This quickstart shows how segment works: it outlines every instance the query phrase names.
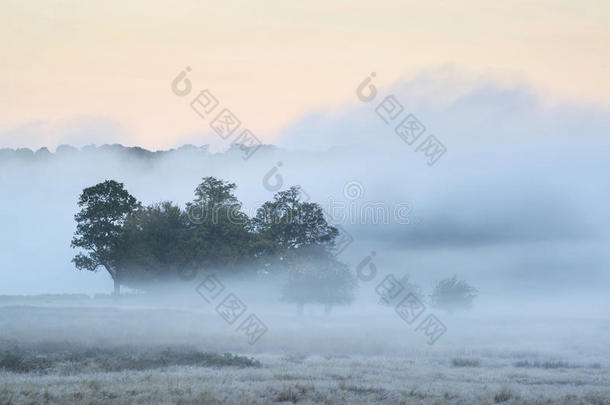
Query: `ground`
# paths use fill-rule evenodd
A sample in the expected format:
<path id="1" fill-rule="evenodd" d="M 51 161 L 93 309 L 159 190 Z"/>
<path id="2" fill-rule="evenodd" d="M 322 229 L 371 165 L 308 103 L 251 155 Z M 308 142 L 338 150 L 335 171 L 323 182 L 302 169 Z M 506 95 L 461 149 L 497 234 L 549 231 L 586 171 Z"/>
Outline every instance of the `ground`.
<path id="1" fill-rule="evenodd" d="M 300 318 L 288 313 L 256 312 L 267 324 L 269 332 L 253 345 L 215 312 L 206 307 L 156 308 L 148 306 L 116 306 L 112 304 L 64 305 L 13 305 L 0 307 L 0 376 L 0 404 L 267 404 L 271 403 L 384 404 L 610 404 L 610 324 L 603 320 L 483 318 L 446 316 L 447 333 L 431 346 L 425 338 L 393 313 L 334 313 L 329 317 L 313 313 Z"/>

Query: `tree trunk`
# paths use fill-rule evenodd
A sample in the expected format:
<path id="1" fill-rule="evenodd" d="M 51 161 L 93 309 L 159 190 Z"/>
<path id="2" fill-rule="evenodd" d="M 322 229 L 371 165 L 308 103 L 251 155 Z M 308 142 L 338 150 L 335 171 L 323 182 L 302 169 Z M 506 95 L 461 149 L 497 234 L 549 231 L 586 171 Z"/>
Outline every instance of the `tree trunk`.
<path id="1" fill-rule="evenodd" d="M 114 295 L 115 297 L 119 297 L 120 293 L 120 283 L 118 279 L 116 278 L 113 279 L 114 283 Z"/>
<path id="2" fill-rule="evenodd" d="M 105 264 L 103 264 L 103 265 L 113 280 L 114 286 L 114 296 L 117 297 L 120 295 L 120 284 L 119 280 L 118 271 L 114 271 L 109 265 Z"/>
<path id="3" fill-rule="evenodd" d="M 304 303 L 300 302 L 298 303 L 297 304 L 297 315 L 299 316 L 303 316 L 304 310 Z"/>

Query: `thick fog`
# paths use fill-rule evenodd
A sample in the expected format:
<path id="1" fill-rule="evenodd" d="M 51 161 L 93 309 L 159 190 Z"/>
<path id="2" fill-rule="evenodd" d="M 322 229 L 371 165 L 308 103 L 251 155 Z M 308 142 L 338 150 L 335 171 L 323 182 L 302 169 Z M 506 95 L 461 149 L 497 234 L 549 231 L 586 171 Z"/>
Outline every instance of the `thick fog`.
<path id="1" fill-rule="evenodd" d="M 374 251 L 372 261 L 380 275 L 408 273 L 428 293 L 436 280 L 456 274 L 479 289 L 476 311 L 553 311 L 591 316 L 608 314 L 609 256 L 608 246 L 610 218 L 607 213 L 610 194 L 607 176 L 610 166 L 610 112 L 591 105 L 547 105 L 528 87 L 505 87 L 486 80 L 461 81 L 423 75 L 403 84 L 378 89 L 373 102 L 359 101 L 354 85 L 354 100 L 337 111 L 312 113 L 277 133 L 274 144 L 261 148 L 245 161 L 243 150 L 213 138 L 214 134 L 202 135 L 200 145 L 213 143 L 227 150 L 210 152 L 206 147 L 181 147 L 167 153 L 151 155 L 119 147 L 82 147 L 100 138 L 98 132 L 67 134 L 79 151 L 64 147 L 55 152 L 0 151 L 0 247 L 0 294 L 85 293 L 110 293 L 113 280 L 102 270 L 96 273 L 77 271 L 70 261 L 75 253 L 69 244 L 75 228 L 76 201 L 82 189 L 109 178 L 123 182 L 130 193 L 145 204 L 169 200 L 184 206 L 203 177 L 214 176 L 237 184 L 236 193 L 249 217 L 277 191 L 299 184 L 311 201 L 320 203 L 353 239 L 338 256 L 353 269 Z M 423 152 L 404 142 L 394 131 L 395 124 L 386 124 L 375 111 L 384 98 L 392 95 L 427 128 L 423 138 L 433 133 L 448 150 L 433 166 Z M 375 301 L 374 283 L 360 285 L 354 309 L 366 312 L 367 304 Z"/>

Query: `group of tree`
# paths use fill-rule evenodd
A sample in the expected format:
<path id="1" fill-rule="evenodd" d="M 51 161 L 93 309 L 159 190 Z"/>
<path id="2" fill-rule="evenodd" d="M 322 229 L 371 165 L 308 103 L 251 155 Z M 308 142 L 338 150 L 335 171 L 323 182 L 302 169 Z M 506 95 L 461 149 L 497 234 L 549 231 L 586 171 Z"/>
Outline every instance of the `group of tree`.
<path id="1" fill-rule="evenodd" d="M 432 307 L 443 310 L 450 313 L 471 308 L 472 304 L 478 294 L 478 290 L 463 280 L 459 280 L 456 275 L 441 280 L 437 282 L 432 292 L 427 299 L 418 284 L 411 280 L 409 274 L 404 274 L 396 280 L 398 283 L 397 289 L 400 292 L 393 295 L 391 291 L 385 291 L 380 300 L 380 304 L 384 305 L 393 306 L 397 305 L 403 298 L 410 294 L 422 303 L 427 301 Z"/>
<path id="2" fill-rule="evenodd" d="M 122 183 L 109 180 L 84 189 L 78 201 L 79 211 L 75 216 L 77 225 L 71 246 L 80 250 L 72 261 L 78 269 L 94 271 L 103 267 L 114 280 L 115 294 L 119 294 L 121 285 L 147 291 L 168 282 L 190 280 L 207 271 L 228 274 L 244 272 L 286 274 L 287 281 L 282 298 L 296 304 L 300 310 L 307 303 L 324 304 L 328 310 L 332 305 L 352 302 L 356 282 L 349 268 L 338 260 L 333 251 L 338 230 L 329 224 L 319 204 L 301 201 L 299 186 L 275 194 L 272 200 L 263 204 L 252 219 L 242 211 L 242 205 L 234 194 L 236 185 L 213 177 L 207 177 L 195 188 L 194 199 L 183 208 L 169 201 L 165 201 L 145 206 L 127 191 Z"/>

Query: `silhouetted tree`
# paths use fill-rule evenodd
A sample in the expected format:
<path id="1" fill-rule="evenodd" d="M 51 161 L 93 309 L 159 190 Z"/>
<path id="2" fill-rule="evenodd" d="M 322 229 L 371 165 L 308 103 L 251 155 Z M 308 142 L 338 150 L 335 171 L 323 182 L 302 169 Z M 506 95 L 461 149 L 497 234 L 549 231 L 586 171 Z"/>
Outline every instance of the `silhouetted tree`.
<path id="1" fill-rule="evenodd" d="M 72 261 L 78 269 L 95 271 L 100 267 L 104 267 L 113 279 L 115 296 L 120 293 L 120 269 L 117 264 L 117 252 L 123 225 L 126 217 L 138 207 L 136 199 L 125 189 L 123 184 L 112 180 L 108 180 L 91 187 L 85 188 L 79 198 L 78 205 L 82 209 L 74 216 L 78 226 L 71 242 L 72 247 L 84 250 L 75 256 Z"/>

